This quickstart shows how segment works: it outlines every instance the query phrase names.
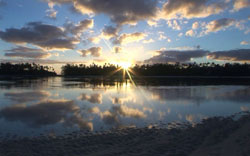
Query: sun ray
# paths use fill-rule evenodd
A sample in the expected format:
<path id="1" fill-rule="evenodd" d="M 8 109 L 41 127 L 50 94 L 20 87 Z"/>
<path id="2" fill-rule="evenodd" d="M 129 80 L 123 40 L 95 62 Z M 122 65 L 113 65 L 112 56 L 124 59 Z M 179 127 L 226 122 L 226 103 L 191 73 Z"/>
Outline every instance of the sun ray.
<path id="1" fill-rule="evenodd" d="M 130 74 L 128 70 L 126 70 L 127 75 L 128 75 L 131 82 L 132 82 L 133 86 L 137 87 Z"/>

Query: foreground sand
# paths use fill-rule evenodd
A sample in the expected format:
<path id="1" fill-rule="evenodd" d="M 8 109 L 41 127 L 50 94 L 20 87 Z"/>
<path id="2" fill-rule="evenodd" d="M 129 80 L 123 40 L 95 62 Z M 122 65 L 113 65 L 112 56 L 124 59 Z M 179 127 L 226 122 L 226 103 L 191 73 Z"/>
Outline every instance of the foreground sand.
<path id="1" fill-rule="evenodd" d="M 84 133 L 78 132 L 61 136 L 52 136 L 48 137 L 42 136 L 38 137 L 6 140 L 0 140 L 0 156 L 39 156 L 37 155 L 56 156 L 101 155 L 159 155 L 182 156 L 188 155 L 199 156 L 221 156 L 250 156 L 250 113 L 245 112 L 240 115 L 233 116 L 225 118 L 217 117 L 206 119 L 200 124 L 194 126 L 180 125 L 173 129 L 155 127 L 145 128 L 130 128 L 99 133 Z M 234 118 L 239 117 L 238 120 Z"/>

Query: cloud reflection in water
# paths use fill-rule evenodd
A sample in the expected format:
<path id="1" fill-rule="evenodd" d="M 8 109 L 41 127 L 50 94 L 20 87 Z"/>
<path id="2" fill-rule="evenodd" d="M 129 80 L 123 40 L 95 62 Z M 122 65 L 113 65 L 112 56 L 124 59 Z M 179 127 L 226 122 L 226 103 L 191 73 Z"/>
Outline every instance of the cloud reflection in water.
<path id="1" fill-rule="evenodd" d="M 69 126 L 76 125 L 81 129 L 86 129 L 91 130 L 93 129 L 93 125 L 92 123 L 85 120 L 81 117 L 80 110 L 79 106 L 74 103 L 74 101 L 61 99 L 62 100 L 50 100 L 42 101 L 36 104 L 28 106 L 24 105 L 16 105 L 8 107 L 3 108 L 0 112 L 0 117 L 5 119 L 9 121 L 20 121 L 32 127 L 36 127 L 38 128 L 42 126 L 55 124 L 57 123 L 61 123 L 66 126 Z"/>

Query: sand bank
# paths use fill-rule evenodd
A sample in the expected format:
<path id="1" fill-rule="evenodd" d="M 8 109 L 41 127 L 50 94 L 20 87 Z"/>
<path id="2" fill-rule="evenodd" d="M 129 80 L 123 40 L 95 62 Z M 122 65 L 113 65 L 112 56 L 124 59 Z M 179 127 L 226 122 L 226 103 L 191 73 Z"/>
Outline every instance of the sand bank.
<path id="1" fill-rule="evenodd" d="M 207 156 L 215 155 L 236 156 L 246 156 L 250 155 L 250 112 L 246 112 L 240 114 L 224 118 L 220 117 L 215 117 L 204 120 L 200 124 L 192 125 L 180 125 L 170 129 L 163 126 L 158 127 L 134 128 L 129 128 L 107 131 L 99 133 L 93 133 L 77 132 L 61 136 L 43 136 L 28 138 L 24 138 L 0 139 L 0 156 L 38 156 L 42 155 L 51 156 L 58 156 L 99 155 L 158 155 L 181 156 L 189 155 L 198 156 L 202 155 Z"/>

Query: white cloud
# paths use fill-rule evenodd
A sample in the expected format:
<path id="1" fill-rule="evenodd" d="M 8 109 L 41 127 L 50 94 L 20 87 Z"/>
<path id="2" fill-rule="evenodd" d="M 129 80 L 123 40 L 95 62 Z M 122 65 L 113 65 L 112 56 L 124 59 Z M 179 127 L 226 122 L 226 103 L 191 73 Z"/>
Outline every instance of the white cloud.
<path id="1" fill-rule="evenodd" d="M 194 37 L 196 33 L 191 29 L 189 30 L 184 34 L 187 36 Z"/>
<path id="2" fill-rule="evenodd" d="M 250 7 L 250 1 L 248 0 L 234 0 L 234 6 L 233 11 L 239 11 L 241 9 Z"/>
<path id="3" fill-rule="evenodd" d="M 250 42 L 244 41 L 243 41 L 239 44 L 244 45 L 249 45 L 250 43 Z"/>
<path id="4" fill-rule="evenodd" d="M 142 42 L 146 44 L 155 42 L 152 38 L 150 39 L 146 40 L 142 40 L 144 41 Z"/>
<path id="5" fill-rule="evenodd" d="M 192 25 L 192 29 L 198 29 L 199 27 L 199 23 L 198 22 L 194 22 Z"/>
<path id="6" fill-rule="evenodd" d="M 175 30 L 181 30 L 181 28 L 177 21 L 178 20 L 168 20 L 167 22 L 168 26 Z"/>
<path id="7" fill-rule="evenodd" d="M 227 5 L 224 1 L 218 0 L 219 1 L 205 0 L 169 0 L 163 5 L 162 14 L 163 12 L 163 17 L 167 19 L 180 18 L 189 18 L 187 19 L 194 18 L 202 18 L 207 17 L 211 15 L 218 14 L 222 12 L 226 9 Z"/>

